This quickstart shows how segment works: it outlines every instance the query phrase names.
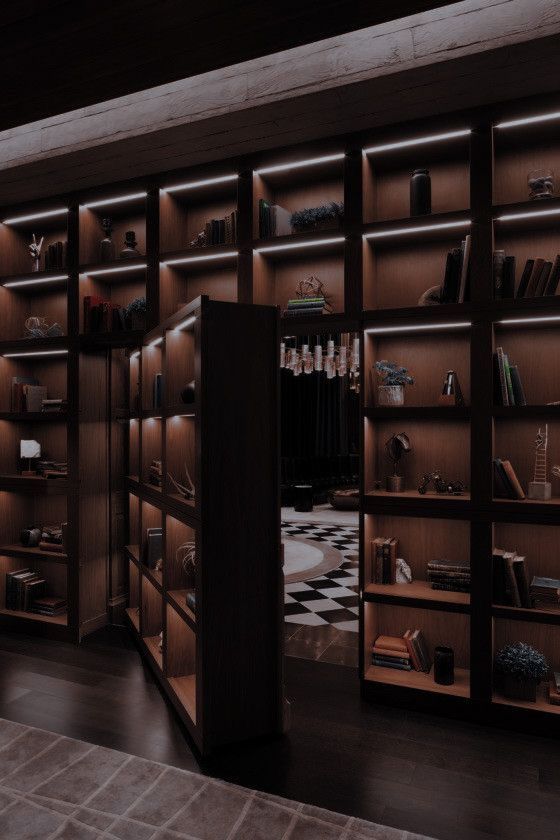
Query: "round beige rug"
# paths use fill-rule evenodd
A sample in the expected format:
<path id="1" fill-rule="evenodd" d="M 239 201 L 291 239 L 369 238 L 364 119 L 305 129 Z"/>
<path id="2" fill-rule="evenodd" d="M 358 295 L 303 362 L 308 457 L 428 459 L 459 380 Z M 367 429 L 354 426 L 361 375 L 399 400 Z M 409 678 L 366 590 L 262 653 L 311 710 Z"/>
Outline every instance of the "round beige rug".
<path id="1" fill-rule="evenodd" d="M 324 542 L 319 542 L 296 536 L 285 536 L 282 540 L 284 547 L 284 569 L 285 583 L 297 583 L 312 579 L 339 568 L 344 560 L 342 553 L 337 549 Z"/>

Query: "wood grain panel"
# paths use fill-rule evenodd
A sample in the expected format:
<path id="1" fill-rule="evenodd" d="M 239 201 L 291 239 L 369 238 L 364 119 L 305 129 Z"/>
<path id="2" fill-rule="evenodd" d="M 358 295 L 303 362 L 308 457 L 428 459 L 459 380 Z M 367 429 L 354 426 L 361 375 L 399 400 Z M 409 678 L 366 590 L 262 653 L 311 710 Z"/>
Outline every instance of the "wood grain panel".
<path id="1" fill-rule="evenodd" d="M 179 615 L 175 609 L 168 605 L 167 610 L 166 641 L 167 671 L 168 677 L 187 676 L 196 673 L 196 636 L 188 625 Z"/>

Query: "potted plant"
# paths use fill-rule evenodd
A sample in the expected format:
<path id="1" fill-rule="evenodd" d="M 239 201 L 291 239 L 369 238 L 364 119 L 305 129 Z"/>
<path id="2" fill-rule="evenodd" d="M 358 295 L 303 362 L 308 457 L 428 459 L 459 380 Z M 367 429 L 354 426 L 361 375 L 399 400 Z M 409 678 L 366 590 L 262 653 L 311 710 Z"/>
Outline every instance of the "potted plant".
<path id="1" fill-rule="evenodd" d="M 414 384 L 414 380 L 406 368 L 398 366 L 397 364 L 386 360 L 380 360 L 375 363 L 375 368 L 376 372 L 381 379 L 381 383 L 378 387 L 378 404 L 387 406 L 404 405 L 404 389 L 406 385 Z"/>
<path id="2" fill-rule="evenodd" d="M 544 655 L 526 643 L 516 642 L 501 649 L 495 657 L 495 671 L 502 676 L 503 684 L 503 692 L 507 698 L 535 702 L 537 686 L 547 676 L 549 668 Z"/>
<path id="3" fill-rule="evenodd" d="M 341 224 L 344 216 L 344 203 L 332 201 L 317 207 L 311 208 L 307 208 L 294 212 L 291 217 L 291 225 L 294 230 L 298 232 L 312 229 L 316 230 L 323 229 L 328 229 Z"/>
<path id="4" fill-rule="evenodd" d="M 130 302 L 126 308 L 126 317 L 128 325 L 131 330 L 144 330 L 146 325 L 146 299 L 143 297 L 139 297 Z"/>

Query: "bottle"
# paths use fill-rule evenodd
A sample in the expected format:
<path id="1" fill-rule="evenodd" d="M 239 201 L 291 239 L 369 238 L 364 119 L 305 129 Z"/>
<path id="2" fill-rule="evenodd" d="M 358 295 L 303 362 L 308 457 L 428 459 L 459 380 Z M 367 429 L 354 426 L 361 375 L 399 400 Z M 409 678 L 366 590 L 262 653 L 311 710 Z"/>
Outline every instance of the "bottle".
<path id="1" fill-rule="evenodd" d="M 108 217 L 102 219 L 101 226 L 106 236 L 100 241 L 100 260 L 102 263 L 114 261 L 115 257 L 115 248 L 112 238 L 112 220 Z"/>
<path id="2" fill-rule="evenodd" d="M 452 685 L 454 682 L 454 652 L 452 648 L 445 646 L 436 646 L 434 653 L 434 682 L 441 685 Z"/>
<path id="3" fill-rule="evenodd" d="M 410 180 L 410 216 L 426 215 L 431 213 L 431 181 L 428 169 L 423 168 L 414 170 Z"/>

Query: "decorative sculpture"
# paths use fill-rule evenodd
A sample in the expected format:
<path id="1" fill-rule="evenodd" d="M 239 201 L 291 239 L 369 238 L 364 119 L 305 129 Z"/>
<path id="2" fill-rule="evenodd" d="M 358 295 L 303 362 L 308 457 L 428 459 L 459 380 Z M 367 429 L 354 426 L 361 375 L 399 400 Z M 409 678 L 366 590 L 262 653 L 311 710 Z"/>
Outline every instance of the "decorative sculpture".
<path id="1" fill-rule="evenodd" d="M 418 489 L 419 494 L 424 495 L 427 491 L 430 484 L 433 483 L 435 489 L 438 494 L 460 495 L 464 492 L 465 486 L 461 481 L 448 481 L 443 479 L 439 470 L 423 475 L 421 483 Z"/>
<path id="2" fill-rule="evenodd" d="M 43 317 L 31 316 L 25 322 L 26 338 L 55 337 L 64 335 L 63 327 L 56 322 L 49 324 L 47 322 Z"/>
<path id="3" fill-rule="evenodd" d="M 110 217 L 106 217 L 101 220 L 101 226 L 106 236 L 100 241 L 100 258 L 101 262 L 109 262 L 115 260 L 115 246 L 112 237 L 112 233 L 113 227 L 112 220 Z"/>
<path id="4" fill-rule="evenodd" d="M 386 487 L 388 492 L 394 492 L 396 493 L 404 491 L 403 478 L 398 473 L 398 465 L 403 455 L 412 452 L 412 448 L 408 436 L 404 433 L 394 434 L 386 443 L 385 446 L 388 456 L 393 463 L 393 475 L 386 477 Z"/>
<path id="5" fill-rule="evenodd" d="M 405 560 L 401 558 L 397 558 L 396 563 L 396 584 L 408 584 L 412 583 L 412 574 L 411 567 L 407 564 Z"/>
<path id="6" fill-rule="evenodd" d="M 171 473 L 167 473 L 169 479 L 178 492 L 188 500 L 194 500 L 195 496 L 195 487 L 192 481 L 186 462 L 184 464 L 184 468 L 187 484 L 182 484 L 175 480 Z"/>
<path id="7" fill-rule="evenodd" d="M 529 484 L 527 497 L 531 499 L 545 501 L 551 499 L 551 484 L 547 479 L 547 458 L 548 436 L 548 424 L 545 424 L 544 434 L 540 426 L 535 441 L 535 455 L 534 478 Z"/>
<path id="8" fill-rule="evenodd" d="M 42 246 L 44 241 L 44 237 L 41 237 L 40 241 L 37 241 L 36 235 L 34 233 L 32 236 L 32 241 L 29 245 L 29 250 L 31 257 L 33 261 L 33 271 L 36 272 L 40 271 L 40 258 Z"/>

